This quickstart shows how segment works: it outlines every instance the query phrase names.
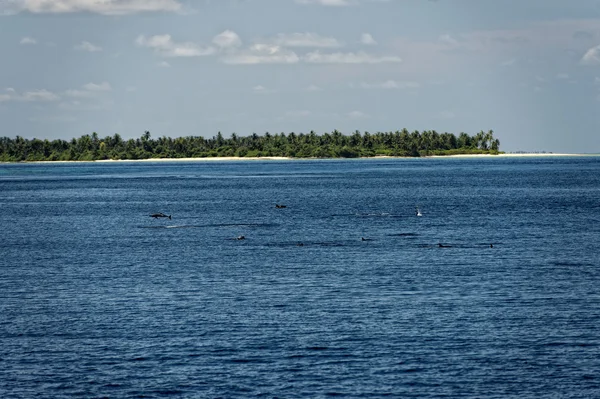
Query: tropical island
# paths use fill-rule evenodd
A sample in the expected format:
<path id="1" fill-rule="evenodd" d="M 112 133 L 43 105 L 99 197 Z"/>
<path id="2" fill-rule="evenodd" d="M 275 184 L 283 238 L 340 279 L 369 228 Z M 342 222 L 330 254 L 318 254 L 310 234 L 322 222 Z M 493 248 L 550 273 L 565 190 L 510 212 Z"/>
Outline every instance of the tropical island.
<path id="1" fill-rule="evenodd" d="M 118 134 L 101 138 L 96 132 L 66 141 L 59 139 L 55 140 L 25 139 L 20 136 L 14 138 L 0 137 L 0 162 L 71 161 L 164 159 L 223 157 L 250 158 L 271 157 L 306 158 L 351 158 L 385 156 L 406 157 L 438 156 L 472 154 L 500 154 L 500 142 L 494 135 L 492 129 L 487 132 L 481 131 L 473 135 L 462 132 L 457 136 L 451 133 L 439 133 L 434 130 L 408 132 L 407 128 L 393 132 L 362 133 L 358 131 L 346 136 L 337 130 L 319 135 L 313 131 L 307 134 L 301 133 L 286 133 L 242 136 L 233 133 L 229 138 L 225 138 L 220 132 L 211 138 L 196 136 L 172 138 L 164 136 L 154 139 L 147 130 L 140 138 L 125 140 Z"/>

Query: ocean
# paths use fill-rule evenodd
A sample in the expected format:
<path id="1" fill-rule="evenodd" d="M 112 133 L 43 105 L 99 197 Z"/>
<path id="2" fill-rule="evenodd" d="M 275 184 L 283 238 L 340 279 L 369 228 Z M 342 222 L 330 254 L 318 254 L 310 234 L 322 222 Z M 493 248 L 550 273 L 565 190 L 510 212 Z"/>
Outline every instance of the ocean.
<path id="1" fill-rule="evenodd" d="M 458 158 L 196 162 L 153 162 L 1 164 L 0 172 L 0 398 L 346 398 L 600 398 L 600 157 Z M 150 218 L 159 211 L 172 218 Z"/>

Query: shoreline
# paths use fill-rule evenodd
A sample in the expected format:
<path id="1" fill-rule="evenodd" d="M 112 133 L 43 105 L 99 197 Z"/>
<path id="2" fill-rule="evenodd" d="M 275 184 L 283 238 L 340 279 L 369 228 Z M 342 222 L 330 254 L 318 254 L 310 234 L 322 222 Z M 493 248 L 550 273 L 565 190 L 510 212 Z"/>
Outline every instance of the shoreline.
<path id="1" fill-rule="evenodd" d="M 82 161 L 32 161 L 10 162 L 0 162 L 0 164 L 40 164 L 51 163 L 55 164 L 70 163 L 124 163 L 131 162 L 135 163 L 139 162 L 143 163 L 154 162 L 220 162 L 243 161 L 290 161 L 313 160 L 371 159 L 424 159 L 433 158 L 437 159 L 450 158 L 508 158 L 531 157 L 579 157 L 600 156 L 600 154 L 553 153 L 507 153 L 498 155 L 486 154 L 466 154 L 444 155 L 434 155 L 419 157 L 411 157 L 389 156 L 384 155 L 372 157 L 348 158 L 302 158 L 280 157 L 215 157 L 193 158 L 164 158 L 130 159 L 116 160 L 110 159 L 104 160 Z"/>

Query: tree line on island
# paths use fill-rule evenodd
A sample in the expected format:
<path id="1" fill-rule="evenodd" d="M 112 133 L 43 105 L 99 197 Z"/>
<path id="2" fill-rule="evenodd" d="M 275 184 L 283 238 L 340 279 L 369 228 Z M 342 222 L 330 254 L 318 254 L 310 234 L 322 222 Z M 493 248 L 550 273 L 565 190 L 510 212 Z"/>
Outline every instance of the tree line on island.
<path id="1" fill-rule="evenodd" d="M 480 154 L 498 154 L 500 150 L 500 142 L 494 135 L 492 129 L 487 132 L 481 131 L 472 136 L 463 132 L 457 136 L 451 133 L 439 133 L 434 130 L 410 132 L 405 129 L 393 132 L 363 133 L 357 131 L 347 136 L 337 130 L 319 135 L 313 131 L 307 134 L 301 133 L 286 133 L 242 136 L 233 133 L 229 138 L 225 138 L 220 132 L 211 138 L 196 136 L 172 138 L 165 136 L 153 139 L 147 130 L 140 138 L 125 140 L 118 134 L 101 138 L 96 132 L 66 141 L 60 140 L 25 139 L 19 135 L 15 138 L 0 137 L 0 162 L 38 161 L 87 161 L 112 159 L 117 160 L 129 160 L 159 158 L 249 157 L 333 158 L 349 158 L 383 156 L 417 157 L 435 155 Z"/>

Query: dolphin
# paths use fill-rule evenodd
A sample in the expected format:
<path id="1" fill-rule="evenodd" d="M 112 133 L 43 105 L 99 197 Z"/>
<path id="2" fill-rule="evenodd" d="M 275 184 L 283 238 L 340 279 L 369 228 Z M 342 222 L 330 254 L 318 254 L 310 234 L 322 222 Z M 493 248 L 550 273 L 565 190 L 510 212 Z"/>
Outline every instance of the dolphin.
<path id="1" fill-rule="evenodd" d="M 287 208 L 287 206 L 285 205 L 276 204 L 275 207 L 279 209 L 283 208 Z"/>
<path id="2" fill-rule="evenodd" d="M 171 220 L 172 219 L 171 215 L 166 215 L 163 213 L 156 213 L 149 216 L 155 219 L 162 218 L 167 218 Z"/>

